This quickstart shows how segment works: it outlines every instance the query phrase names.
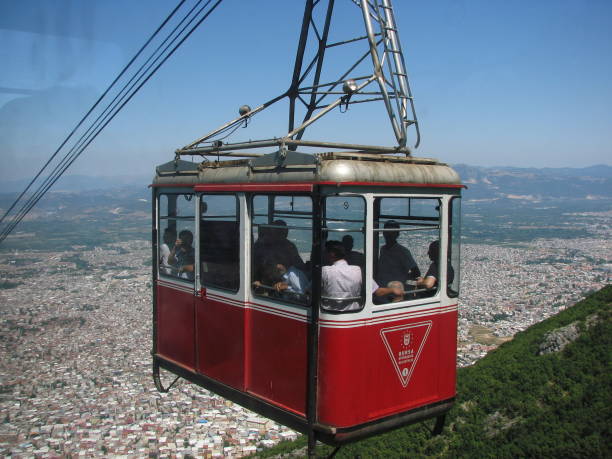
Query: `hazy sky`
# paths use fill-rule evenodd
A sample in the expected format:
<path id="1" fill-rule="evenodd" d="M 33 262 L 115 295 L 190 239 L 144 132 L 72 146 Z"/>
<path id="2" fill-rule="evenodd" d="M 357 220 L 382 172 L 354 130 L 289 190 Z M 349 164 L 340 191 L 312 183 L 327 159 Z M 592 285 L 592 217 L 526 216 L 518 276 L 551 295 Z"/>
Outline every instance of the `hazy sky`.
<path id="1" fill-rule="evenodd" d="M 487 166 L 552 167 L 612 164 L 612 0 L 444 0 L 425 2 L 394 0 L 396 15 L 422 133 L 422 143 L 414 155 L 438 158 L 446 162 Z M 301 0 L 224 0 L 218 10 L 200 27 L 79 159 L 69 172 L 96 175 L 152 174 L 154 166 L 173 158 L 173 151 L 234 117 L 243 103 L 255 106 L 283 92 L 289 86 L 303 8 Z M 32 176 L 173 7 L 176 1 L 74 0 L 0 1 L 0 180 Z M 393 145 L 395 140 L 382 110 L 357 108 L 345 114 L 335 113 L 327 122 L 308 132 L 305 138 L 340 140 L 358 143 Z M 287 131 L 285 106 L 253 121 L 249 130 L 230 140 L 281 136 Z M 333 25 L 333 38 L 358 35 L 363 26 L 359 10 L 348 0 L 337 0 L 340 14 Z M 327 63 L 336 65 L 335 57 Z"/>

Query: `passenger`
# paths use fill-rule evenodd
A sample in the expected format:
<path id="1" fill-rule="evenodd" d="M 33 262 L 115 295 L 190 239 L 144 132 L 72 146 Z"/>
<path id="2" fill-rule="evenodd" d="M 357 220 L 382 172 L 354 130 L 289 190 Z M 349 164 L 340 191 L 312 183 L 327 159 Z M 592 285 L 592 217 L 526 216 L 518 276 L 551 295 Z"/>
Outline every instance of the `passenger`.
<path id="1" fill-rule="evenodd" d="M 346 256 L 346 260 L 349 265 L 355 265 L 360 266 L 363 272 L 365 266 L 365 258 L 364 254 L 357 251 L 352 250 L 354 245 L 354 238 L 350 235 L 345 235 L 342 239 L 342 243 L 344 247 Z"/>
<path id="2" fill-rule="evenodd" d="M 400 281 L 393 281 L 389 283 L 387 287 L 379 287 L 377 283 L 373 281 L 372 291 L 374 296 L 373 299 L 375 304 L 382 304 L 392 302 L 399 302 L 404 300 L 404 288 Z"/>
<path id="3" fill-rule="evenodd" d="M 195 252 L 192 246 L 193 240 L 193 235 L 191 231 L 187 230 L 183 230 L 179 234 L 174 246 L 169 255 L 168 260 L 178 274 L 179 277 L 193 281 L 194 277 Z"/>
<path id="4" fill-rule="evenodd" d="M 349 311 L 361 309 L 358 299 L 361 295 L 362 279 L 361 269 L 357 266 L 349 265 L 345 258 L 345 249 L 341 242 L 337 241 L 328 241 L 326 244 L 326 253 L 327 259 L 330 265 L 322 268 L 321 278 L 322 284 L 321 297 L 322 295 L 322 306 L 326 309 L 337 311 Z M 347 300 L 342 300 L 342 298 L 347 298 Z"/>
<path id="5" fill-rule="evenodd" d="M 271 252 L 284 266 L 293 266 L 299 270 L 306 271 L 306 265 L 300 256 L 297 248 L 294 243 L 287 239 L 288 231 L 286 222 L 282 220 L 276 220 L 272 223 L 276 228 L 270 228 L 270 236 Z"/>
<path id="6" fill-rule="evenodd" d="M 381 247 L 378 261 L 376 282 L 380 285 L 389 285 L 389 282 L 398 281 L 405 285 L 407 280 L 414 280 L 420 275 L 420 271 L 410 251 L 406 248 L 398 243 L 399 231 L 384 231 L 383 236 L 386 244 Z M 384 229 L 399 229 L 400 227 L 396 221 L 390 220 L 385 223 Z"/>
<path id="7" fill-rule="evenodd" d="M 268 287 L 272 289 L 283 298 L 303 302 L 307 301 L 307 295 L 310 291 L 310 282 L 302 271 L 291 265 L 288 270 L 282 263 L 273 262 L 272 264 L 268 264 L 264 269 L 263 282 L 257 281 L 253 283 L 254 287 Z"/>
<path id="8" fill-rule="evenodd" d="M 160 266 L 160 271 L 165 274 L 171 274 L 171 266 L 168 260 L 168 258 L 171 252 L 170 246 L 173 244 L 176 239 L 176 231 L 171 228 L 165 228 L 163 236 L 163 242 L 160 246 L 160 258 L 159 262 Z"/>
<path id="9" fill-rule="evenodd" d="M 254 242 L 252 250 L 253 274 L 252 278 L 262 282 L 264 275 L 263 271 L 265 267 L 265 261 L 272 250 L 272 240 L 269 228 L 263 225 L 258 225 L 258 239 Z"/>
<path id="10" fill-rule="evenodd" d="M 306 293 L 310 291 L 310 282 L 307 278 L 304 272 L 294 266 L 290 266 L 288 270 L 282 263 L 277 263 L 276 267 L 280 275 L 281 281 L 276 283 L 274 286 L 275 290 L 285 295 L 290 293 L 290 297 L 294 297 L 303 300 Z"/>
<path id="11" fill-rule="evenodd" d="M 267 296 L 271 294 L 275 291 L 274 285 L 282 280 L 279 272 L 274 263 L 264 263 L 261 267 L 259 275 L 259 278 L 252 283 L 253 287 L 256 291 L 256 293 L 265 295 Z"/>
<path id="12" fill-rule="evenodd" d="M 253 245 L 252 255 L 253 265 L 253 279 L 262 281 L 264 268 L 271 263 L 280 263 L 286 266 L 292 266 L 304 272 L 308 272 L 308 268 L 300 256 L 296 246 L 292 242 L 287 239 L 288 231 L 286 224 L 283 220 L 275 220 L 272 224 L 274 228 L 264 225 L 260 225 L 258 229 L 259 235 L 257 240 Z"/>
<path id="13" fill-rule="evenodd" d="M 418 277 L 416 284 L 417 288 L 433 289 L 438 286 L 439 272 L 439 261 L 440 245 L 439 240 L 431 242 L 428 249 L 428 256 L 432 262 L 425 276 L 426 277 Z M 452 284 L 454 277 L 454 269 L 448 262 L 447 267 L 447 283 Z"/>

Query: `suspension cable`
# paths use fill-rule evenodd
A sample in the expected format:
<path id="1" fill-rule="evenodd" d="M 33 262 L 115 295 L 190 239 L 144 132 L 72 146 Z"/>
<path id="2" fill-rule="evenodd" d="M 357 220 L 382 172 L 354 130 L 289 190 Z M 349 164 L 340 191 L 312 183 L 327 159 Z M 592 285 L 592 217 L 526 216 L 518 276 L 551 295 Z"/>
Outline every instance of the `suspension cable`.
<path id="1" fill-rule="evenodd" d="M 38 202 L 89 145 L 142 87 L 199 26 L 219 5 L 224 0 L 218 0 L 198 19 L 201 14 L 214 0 L 209 0 L 192 16 L 193 12 L 204 0 L 199 0 L 132 76 L 113 99 L 62 159 L 33 194 L 0 233 L 0 244 L 16 226 Z M 181 0 L 153 34 L 130 61 L 62 143 L 47 162 L 0 220 L 0 224 L 15 207 L 68 141 L 122 76 L 183 4 L 186 0 Z M 191 17 L 177 34 L 177 31 L 190 15 Z M 164 48 L 157 56 L 153 58 L 163 46 Z M 185 30 L 196 21 L 186 33 Z"/>
<path id="2" fill-rule="evenodd" d="M 184 22 L 195 9 L 204 0 L 199 0 L 185 16 L 141 66 L 96 119 L 62 159 L 20 210 L 17 218 L 21 221 L 22 213 L 24 217 L 29 211 L 74 161 L 86 147 L 97 135 L 106 124 L 102 125 L 106 120 L 110 121 L 117 113 L 122 108 L 116 109 L 120 102 L 125 100 L 125 98 L 130 91 L 135 94 L 134 88 L 137 83 L 142 80 L 145 74 L 140 75 L 136 82 L 129 87 L 126 93 L 126 88 L 133 82 L 135 78 L 151 60 L 153 57 Z M 17 223 L 11 222 L 12 228 L 5 228 L 9 233 Z M 154 60 L 154 63 L 158 61 L 161 55 Z M 180 33 L 179 34 L 170 43 L 176 40 Z M 4 230 L 0 235 L 1 238 L 4 234 Z M 152 65 L 150 65 L 147 70 L 151 69 Z M 189 25 L 196 16 L 188 23 Z M 185 26 L 181 31 L 185 31 Z M 168 46 L 163 51 L 167 51 Z M 114 109 L 116 113 L 112 113 Z"/>
<path id="3" fill-rule="evenodd" d="M 0 219 L 0 225 L 4 220 L 7 215 L 8 215 L 18 202 L 40 176 L 44 170 L 57 155 L 59 152 L 82 124 L 127 70 L 149 44 L 176 12 L 186 0 L 181 0 L 177 6 L 173 10 L 139 50 L 123 68 L 119 74 L 76 125 L 31 181 L 30 182 L 15 201 Z"/>

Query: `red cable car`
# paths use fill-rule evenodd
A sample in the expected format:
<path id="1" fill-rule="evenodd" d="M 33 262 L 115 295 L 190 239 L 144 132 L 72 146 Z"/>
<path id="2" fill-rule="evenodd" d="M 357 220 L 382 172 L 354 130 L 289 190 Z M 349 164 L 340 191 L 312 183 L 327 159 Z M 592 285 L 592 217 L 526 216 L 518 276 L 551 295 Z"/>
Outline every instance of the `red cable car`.
<path id="1" fill-rule="evenodd" d="M 313 0 L 307 0 L 292 84 L 287 92 L 254 109 L 243 105 L 239 117 L 176 152 L 175 160 L 158 167 L 153 186 L 153 376 L 158 390 L 165 391 L 159 375 L 162 368 L 309 436 L 309 454 L 313 454 L 316 439 L 336 446 L 424 419 L 437 418 L 435 430 L 439 431 L 455 397 L 459 273 L 461 179 L 451 167 L 435 160 L 414 157 L 406 144 L 406 128 L 415 126 L 418 146 L 420 137 L 390 0 L 359 3 L 367 35 L 327 45 L 334 1 L 329 1 L 323 25 L 316 28 L 316 57 L 301 71 L 310 28 L 316 23 Z M 334 109 L 382 99 L 399 145 L 394 148 L 301 139 L 305 128 Z M 224 144 L 225 139 L 259 112 L 287 96 L 289 100 L 289 132 L 281 138 Z M 370 49 L 338 80 L 321 83 L 325 50 L 364 41 Z M 374 66 L 371 76 L 354 75 L 369 52 Z M 303 124 L 294 127 L 297 100 L 306 106 Z M 201 155 L 204 160 L 198 164 L 181 160 L 182 155 Z M 341 96 L 325 106 L 322 100 L 335 94 Z M 377 82 L 378 92 L 368 85 Z"/>
<path id="2" fill-rule="evenodd" d="M 449 166 L 433 161 L 384 155 L 330 153 L 311 156 L 289 152 L 283 160 L 276 153 L 249 160 L 222 161 L 199 167 L 181 160 L 160 166 L 154 182 L 154 259 L 159 261 L 154 271 L 154 329 L 153 352 L 154 373 L 158 384 L 160 367 L 304 433 L 311 424 L 320 440 L 336 445 L 401 425 L 444 414 L 452 405 L 455 393 L 459 251 L 460 180 Z M 325 282 L 326 268 L 332 265 L 327 249 L 334 240 L 344 249 L 344 261 L 360 279 L 356 295 L 339 293 Z M 168 263 L 168 247 L 177 237 L 185 250 L 182 263 Z M 417 281 L 435 270 L 436 283 L 428 288 Z M 393 281 L 402 283 L 402 294 L 393 293 Z"/>

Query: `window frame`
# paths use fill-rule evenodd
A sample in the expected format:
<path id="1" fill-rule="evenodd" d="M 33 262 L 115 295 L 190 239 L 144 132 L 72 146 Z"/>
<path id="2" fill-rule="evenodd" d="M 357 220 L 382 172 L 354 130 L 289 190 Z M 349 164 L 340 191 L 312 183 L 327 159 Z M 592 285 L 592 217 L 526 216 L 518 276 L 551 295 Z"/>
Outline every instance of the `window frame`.
<path id="1" fill-rule="evenodd" d="M 453 283 L 452 287 L 457 287 L 452 289 L 450 284 L 446 278 L 446 293 L 449 298 L 458 298 L 461 290 L 461 252 L 462 208 L 462 200 L 460 195 L 458 196 L 451 196 L 448 200 L 447 235 L 448 244 L 446 252 L 446 263 L 450 263 L 453 270 Z M 456 201 L 458 204 L 458 219 L 455 215 L 455 210 L 452 204 Z M 451 253 L 453 250 L 455 254 L 453 259 Z M 453 264 L 453 260 L 458 262 Z M 447 267 L 446 272 L 449 272 Z"/>
<path id="2" fill-rule="evenodd" d="M 368 281 L 368 255 L 369 251 L 368 236 L 369 206 L 367 197 L 367 193 L 347 192 L 339 192 L 337 193 L 328 193 L 321 196 L 321 232 L 320 236 L 321 244 L 320 251 L 321 249 L 320 259 L 324 261 L 325 245 L 324 241 L 328 240 L 330 230 L 322 224 L 327 224 L 327 198 L 338 198 L 349 197 L 360 198 L 363 202 L 363 223 L 361 231 L 363 235 L 363 253 L 365 265 L 361 271 L 362 275 L 361 290 L 359 298 L 360 307 L 357 309 L 344 311 L 331 309 L 324 307 L 322 303 L 324 298 L 322 294 L 322 284 L 319 289 L 320 293 L 317 305 L 322 313 L 335 315 L 359 313 L 365 310 L 369 303 L 366 290 L 370 285 Z M 357 231 L 339 231 L 336 229 L 331 232 L 346 233 L 355 232 Z M 327 233 L 328 238 L 323 238 L 326 231 Z M 322 281 L 322 271 L 323 263 L 321 269 L 321 283 Z"/>
<path id="3" fill-rule="evenodd" d="M 378 260 L 380 249 L 380 245 L 376 246 L 376 241 L 381 230 L 375 227 L 376 219 L 376 201 L 387 198 L 396 199 L 405 199 L 436 200 L 439 207 L 437 225 L 437 238 L 440 242 L 440 252 L 438 262 L 441 271 L 447 267 L 445 261 L 441 255 L 445 249 L 443 242 L 443 235 L 445 231 L 445 223 L 447 216 L 447 210 L 448 195 L 444 194 L 419 194 L 409 193 L 405 194 L 397 193 L 373 193 L 369 195 L 370 197 L 370 204 L 372 208 L 371 229 L 370 230 L 371 236 L 370 249 L 371 257 L 367 260 L 368 266 L 366 271 L 370 278 L 369 282 L 374 282 L 374 265 Z M 402 301 L 395 303 L 384 303 L 380 304 L 374 303 L 373 294 L 369 295 L 367 306 L 373 312 L 385 311 L 391 308 L 397 308 L 414 307 L 440 301 L 441 291 L 442 293 L 440 278 L 438 280 L 435 292 L 431 295 L 420 298 L 406 298 Z M 428 269 L 420 273 L 423 277 Z"/>
<path id="4" fill-rule="evenodd" d="M 197 195 L 193 190 L 189 190 L 173 188 L 174 189 L 165 189 L 157 192 L 156 197 L 156 204 L 157 216 L 156 220 L 157 234 L 157 253 L 155 262 L 157 278 L 167 282 L 179 282 L 195 288 L 197 276 L 197 262 L 198 252 L 196 236 L 198 233 L 198 224 L 196 220 L 197 211 L 199 208 L 198 200 L 192 202 Z M 163 272 L 161 264 L 161 248 L 163 241 L 163 232 L 161 229 L 161 224 L 163 220 L 187 221 L 191 221 L 192 225 L 191 231 L 193 235 L 192 247 L 194 250 L 194 276 L 193 280 L 182 278 L 176 275 Z M 192 197 L 187 201 L 192 203 L 192 214 L 188 216 L 172 216 L 168 215 L 162 216 L 161 210 L 162 198 L 170 195 L 177 196 L 177 201 L 179 196 L 184 196 L 189 195 Z"/>
<path id="5" fill-rule="evenodd" d="M 287 230 L 298 229 L 305 231 L 309 229 L 311 252 L 312 259 L 312 249 L 314 242 L 315 197 L 311 193 L 301 192 L 271 191 L 261 190 L 263 191 L 254 192 L 247 194 L 247 209 L 249 225 L 248 230 L 249 234 L 248 238 L 249 242 L 248 252 L 249 263 L 245 285 L 249 293 L 250 297 L 258 299 L 258 301 L 268 301 L 286 306 L 298 307 L 303 309 L 312 307 L 313 301 L 312 289 L 313 271 L 313 260 L 311 259 L 304 264 L 310 263 L 310 272 L 305 274 L 310 274 L 311 290 L 306 302 L 302 302 L 288 298 L 263 295 L 256 292 L 253 286 L 255 270 L 254 264 L 255 260 L 253 253 L 255 245 L 254 231 L 257 226 L 258 238 L 259 238 L 259 224 L 255 222 L 256 217 L 266 217 L 270 221 L 270 206 L 268 203 L 268 213 L 264 215 L 259 214 L 255 214 L 255 207 L 254 202 L 257 197 L 275 198 L 286 197 L 290 198 L 294 197 L 307 198 L 310 203 L 310 214 L 307 213 L 297 214 L 298 216 L 292 218 L 302 218 L 307 219 L 309 214 L 310 228 L 304 228 L 287 225 Z M 272 220 L 290 218 L 283 214 L 288 211 L 281 211 L 280 217 L 273 208 Z M 305 217 L 298 217 L 302 215 Z"/>
<path id="6" fill-rule="evenodd" d="M 198 288 L 220 290 L 235 295 L 239 293 L 243 282 L 242 269 L 243 259 L 243 246 L 242 237 L 243 219 L 241 213 L 241 200 L 240 193 L 234 192 L 211 192 L 205 191 L 196 193 L 197 199 L 197 230 L 196 263 L 197 265 L 196 278 L 198 282 Z M 202 201 L 205 196 L 233 196 L 235 204 L 235 222 L 237 226 L 238 238 L 237 236 L 238 247 L 236 248 L 238 257 L 237 266 L 238 283 L 235 289 L 222 286 L 217 284 L 205 282 L 203 278 L 202 259 L 201 255 L 202 247 L 201 241 L 202 233 Z"/>

